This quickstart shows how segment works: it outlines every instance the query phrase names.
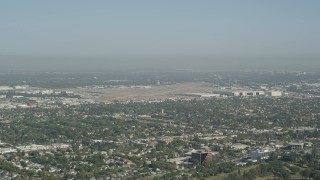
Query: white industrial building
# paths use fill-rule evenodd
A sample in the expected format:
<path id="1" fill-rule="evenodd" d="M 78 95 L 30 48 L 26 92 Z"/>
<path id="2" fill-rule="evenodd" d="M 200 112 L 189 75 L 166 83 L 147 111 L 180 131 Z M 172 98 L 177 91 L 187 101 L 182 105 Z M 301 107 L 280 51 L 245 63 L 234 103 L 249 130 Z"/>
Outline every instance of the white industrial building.
<path id="1" fill-rule="evenodd" d="M 13 87 L 15 88 L 13 89 L 18 90 L 25 90 L 30 87 L 27 85 L 18 85 Z"/>
<path id="2" fill-rule="evenodd" d="M 263 91 L 235 91 L 237 92 L 233 92 L 233 96 L 256 96 L 265 95 L 265 92 Z"/>
<path id="3" fill-rule="evenodd" d="M 233 96 L 262 96 L 266 95 L 274 97 L 278 97 L 282 96 L 282 92 L 280 91 L 234 91 L 236 92 L 232 92 Z"/>
<path id="4" fill-rule="evenodd" d="M 282 92 L 280 91 L 272 91 L 270 92 L 271 96 L 276 97 L 282 96 Z"/>
<path id="5" fill-rule="evenodd" d="M 0 86 L 0 91 L 2 91 L 13 90 L 13 88 L 9 86 Z"/>
<path id="6" fill-rule="evenodd" d="M 257 149 L 253 151 L 251 151 L 249 155 L 252 160 L 257 160 L 258 158 L 263 159 L 268 159 L 271 153 L 276 151 L 275 150 L 274 148 L 264 147 L 266 148 L 258 149 Z"/>

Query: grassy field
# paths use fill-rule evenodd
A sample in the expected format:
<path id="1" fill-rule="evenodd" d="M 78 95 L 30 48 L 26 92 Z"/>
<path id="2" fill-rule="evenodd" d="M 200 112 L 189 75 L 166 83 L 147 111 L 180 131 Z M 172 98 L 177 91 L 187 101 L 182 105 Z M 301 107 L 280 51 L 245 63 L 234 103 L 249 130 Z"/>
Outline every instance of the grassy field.
<path id="1" fill-rule="evenodd" d="M 237 170 L 234 171 L 229 173 L 221 174 L 219 174 L 219 175 L 206 178 L 208 180 L 222 180 L 227 177 L 231 174 L 233 173 L 237 173 L 239 171 Z M 269 176 L 260 177 L 256 177 L 256 180 L 271 180 L 277 178 L 277 177 L 273 175 L 269 175 Z M 291 175 L 291 179 L 294 180 L 299 180 L 304 178 L 300 175 L 300 172 L 298 172 L 296 173 Z M 246 172 L 250 170 L 251 169 L 255 168 L 259 165 L 252 165 L 254 166 L 245 167 L 240 169 L 241 176 L 245 170 Z M 289 164 L 287 165 L 294 166 L 299 167 L 300 171 L 302 171 L 306 168 L 302 168 L 293 164 Z"/>
<path id="2" fill-rule="evenodd" d="M 303 179 L 303 178 L 300 174 L 300 172 L 304 170 L 305 168 L 300 167 L 296 165 L 290 163 L 286 163 L 290 166 L 294 166 L 299 168 L 300 170 L 301 171 L 296 173 L 292 175 L 291 174 L 291 179 L 296 180 Z"/>
<path id="3" fill-rule="evenodd" d="M 237 171 L 239 170 L 235 170 L 235 171 L 228 173 L 219 174 L 219 175 L 211 177 L 208 177 L 207 180 L 222 180 L 228 176 L 230 174 L 239 172 Z M 251 169 L 256 168 L 257 165 L 251 165 L 253 166 L 245 167 L 240 169 L 240 173 L 242 174 L 246 171 L 249 171 Z"/>

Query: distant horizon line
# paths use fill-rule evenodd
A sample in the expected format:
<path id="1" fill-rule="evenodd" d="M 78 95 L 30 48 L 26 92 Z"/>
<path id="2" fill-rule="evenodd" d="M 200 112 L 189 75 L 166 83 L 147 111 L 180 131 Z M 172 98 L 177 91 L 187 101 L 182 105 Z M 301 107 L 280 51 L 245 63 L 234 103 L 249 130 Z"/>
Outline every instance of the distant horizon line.
<path id="1" fill-rule="evenodd" d="M 300 56 L 294 55 L 275 55 L 277 54 L 271 55 L 240 55 L 242 54 L 236 55 L 187 55 L 189 54 L 183 55 L 156 55 L 158 54 L 152 55 L 123 55 L 72 55 L 68 54 L 60 55 L 52 55 L 46 54 L 48 55 L 42 54 L 14 54 L 0 53 L 0 57 L 36 57 L 34 58 L 39 57 L 44 58 L 42 57 L 65 58 L 107 58 L 111 57 L 113 58 L 118 57 L 123 58 L 134 57 L 146 57 L 148 58 L 153 57 L 151 58 L 158 57 L 174 58 L 185 57 L 193 57 L 214 58 L 220 58 L 218 57 L 225 58 L 320 58 L 320 56 L 304 55 L 298 55 Z"/>

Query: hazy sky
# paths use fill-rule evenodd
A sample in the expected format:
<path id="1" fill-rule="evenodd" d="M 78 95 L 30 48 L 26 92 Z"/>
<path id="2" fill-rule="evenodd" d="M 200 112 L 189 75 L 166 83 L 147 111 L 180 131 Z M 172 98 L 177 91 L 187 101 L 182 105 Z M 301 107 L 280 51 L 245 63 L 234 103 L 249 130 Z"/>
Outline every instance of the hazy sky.
<path id="1" fill-rule="evenodd" d="M 298 66 L 298 61 L 310 62 L 320 65 L 320 0 L 219 0 L 127 0 L 55 0 L 51 1 L 43 0 L 2 0 L 0 4 L 0 60 L 3 62 L 15 59 L 24 59 L 31 62 L 33 56 L 42 57 L 40 61 L 53 61 L 52 57 L 56 59 L 70 58 L 72 62 L 78 61 L 76 57 L 120 58 L 133 60 L 144 58 L 145 62 L 149 62 L 167 58 L 188 63 L 198 58 L 210 63 L 225 61 L 241 64 L 251 62 L 255 63 L 265 61 L 286 63 L 293 62 Z M 81 63 L 87 61 L 82 59 Z"/>

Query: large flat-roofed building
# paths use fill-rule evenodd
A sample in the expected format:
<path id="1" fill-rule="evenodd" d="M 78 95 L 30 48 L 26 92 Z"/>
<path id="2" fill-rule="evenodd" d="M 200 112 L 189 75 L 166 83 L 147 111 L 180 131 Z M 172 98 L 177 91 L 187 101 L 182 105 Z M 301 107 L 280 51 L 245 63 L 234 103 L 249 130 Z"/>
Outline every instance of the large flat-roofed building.
<path id="1" fill-rule="evenodd" d="M 304 143 L 300 142 L 290 142 L 289 145 L 290 149 L 293 150 L 297 150 L 298 151 L 303 149 L 304 147 Z"/>
<path id="2" fill-rule="evenodd" d="M 271 91 L 270 94 L 271 96 L 276 97 L 282 96 L 282 92 L 280 91 Z"/>
<path id="3" fill-rule="evenodd" d="M 13 88 L 9 86 L 0 86 L 0 91 L 2 91 L 13 90 Z"/>
<path id="4" fill-rule="evenodd" d="M 262 96 L 266 95 L 274 97 L 278 97 L 282 96 L 282 92 L 280 91 L 234 91 L 236 92 L 232 92 L 233 96 Z"/>
<path id="5" fill-rule="evenodd" d="M 203 164 L 212 162 L 212 157 L 213 157 L 212 153 L 203 151 L 201 150 L 196 150 L 198 151 L 193 151 L 191 154 L 191 160 L 199 162 L 200 165 L 204 165 Z"/>
<path id="6" fill-rule="evenodd" d="M 233 91 L 233 96 L 256 96 L 265 95 L 265 92 L 263 91 L 235 91 L 234 93 Z"/>
<path id="7" fill-rule="evenodd" d="M 257 160 L 258 158 L 263 159 L 268 159 L 270 155 L 270 153 L 274 152 L 276 150 L 273 148 L 263 148 L 261 149 L 257 149 L 253 151 L 251 151 L 249 155 L 252 160 Z"/>

